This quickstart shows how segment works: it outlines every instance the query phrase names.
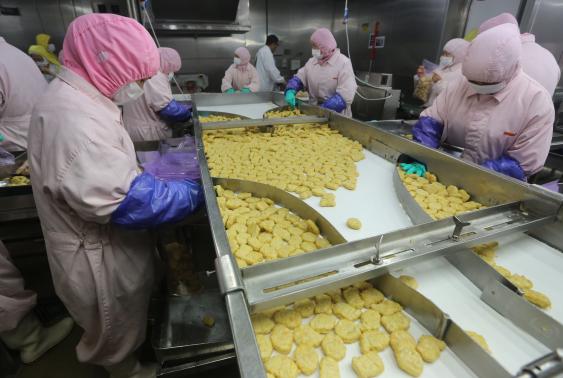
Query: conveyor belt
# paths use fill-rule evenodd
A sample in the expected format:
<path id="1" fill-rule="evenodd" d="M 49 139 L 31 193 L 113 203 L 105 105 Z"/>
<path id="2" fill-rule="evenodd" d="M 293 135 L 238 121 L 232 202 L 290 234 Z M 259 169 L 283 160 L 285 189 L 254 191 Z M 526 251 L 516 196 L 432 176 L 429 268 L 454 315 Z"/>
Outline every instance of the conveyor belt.
<path id="1" fill-rule="evenodd" d="M 444 258 L 434 258 L 403 270 L 416 277 L 420 285 L 420 291 L 450 315 L 462 328 L 476 331 L 484 335 L 493 350 L 493 355 L 505 369 L 514 374 L 526 363 L 549 352 L 549 349 L 522 331 L 480 299 L 481 291 Z M 342 188 L 335 192 L 337 206 L 333 208 L 318 207 L 319 198 L 311 198 L 305 201 L 331 222 L 342 235 L 349 240 L 356 240 L 412 226 L 394 191 L 392 178 L 395 171 L 395 164 L 365 150 L 366 159 L 358 163 L 359 176 L 356 190 L 352 192 Z M 532 263 L 529 248 L 534 248 L 534 258 L 541 258 L 546 262 L 542 265 L 551 265 L 552 278 L 536 281 L 537 288 L 547 293 L 555 301 L 557 294 L 556 283 L 551 291 L 545 287 L 553 284 L 563 267 L 561 253 L 526 235 L 513 242 L 527 249 L 527 253 L 513 253 L 506 257 L 502 247 L 499 253 L 499 262 L 515 272 L 526 274 L 526 265 Z M 467 368 L 453 355 L 444 354 L 438 363 L 425 366 L 424 376 L 459 376 Z M 249 115 L 263 104 L 202 107 L 197 109 L 214 110 Z M 348 125 L 337 125 L 349 131 L 365 145 L 380 145 L 391 152 L 396 146 L 389 144 L 388 137 L 375 141 L 370 137 L 365 138 L 359 134 L 361 129 L 347 129 Z M 387 351 L 380 354 L 386 363 L 385 376 L 406 376 L 396 368 L 393 357 Z M 348 229 L 345 224 L 348 217 L 360 218 L 364 227 L 359 231 Z M 520 200 L 522 191 L 519 187 L 512 186 L 505 197 Z M 499 192 L 499 181 L 495 179 L 490 182 L 492 196 Z M 561 309 L 555 303 L 550 315 L 559 319 Z M 464 166 L 462 171 L 452 175 L 453 180 L 458 180 L 460 172 L 468 169 Z M 341 366 L 342 375 L 354 374 L 350 369 L 345 371 Z M 528 272 L 529 277 L 536 282 L 534 276 L 540 272 Z M 412 328 L 416 336 L 419 325 L 415 323 Z M 412 153 L 414 157 L 421 152 L 416 147 Z M 508 243 L 506 247 L 513 249 L 513 244 Z M 252 118 L 261 118 L 255 112 Z"/>

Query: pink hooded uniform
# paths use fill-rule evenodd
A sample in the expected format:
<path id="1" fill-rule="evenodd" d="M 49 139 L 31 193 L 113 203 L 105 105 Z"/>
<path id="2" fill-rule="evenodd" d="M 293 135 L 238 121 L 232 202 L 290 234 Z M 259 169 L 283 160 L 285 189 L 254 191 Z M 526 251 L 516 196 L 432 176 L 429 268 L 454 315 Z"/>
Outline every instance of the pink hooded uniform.
<path id="1" fill-rule="evenodd" d="M 27 150 L 27 137 L 32 109 L 47 87 L 47 83 L 34 61 L 29 56 L 10 44 L 0 37 L 0 133 L 4 135 L 5 139 L 0 146 L 9 151 L 20 151 Z"/>
<path id="2" fill-rule="evenodd" d="M 166 139 L 171 136 L 171 131 L 167 125 L 157 113 L 168 105 L 173 99 L 171 88 L 169 83 L 168 74 L 176 72 L 181 68 L 181 59 L 176 50 L 169 48 L 159 48 L 160 58 L 160 71 L 154 76 L 145 82 L 143 87 L 144 91 L 144 95 L 134 101 L 128 103 L 123 106 L 123 121 L 128 132 L 134 142 Z"/>
<path id="3" fill-rule="evenodd" d="M 552 53 L 535 42 L 535 37 L 533 34 L 525 33 L 521 35 L 522 49 L 521 64 L 523 71 L 535 80 L 539 82 L 548 92 L 552 97 L 560 79 L 561 71 L 556 60 Z M 480 33 L 503 24 L 512 24 L 518 26 L 518 22 L 514 16 L 508 13 L 503 13 L 482 23 L 479 28 Z"/>
<path id="4" fill-rule="evenodd" d="M 440 122 L 443 126 L 441 141 L 446 141 L 451 144 L 464 147 L 464 159 L 480 164 L 489 159 L 497 159 L 504 155 L 516 160 L 527 177 L 541 169 L 546 159 L 551 141 L 554 116 L 552 101 L 544 88 L 523 72 L 520 66 L 521 43 L 518 28 L 514 25 L 506 24 L 498 26 L 479 34 L 470 46 L 462 70 L 464 76 L 451 83 L 436 100 L 433 105 L 422 113 L 421 117 L 430 117 Z M 503 83 L 506 87 L 493 94 L 478 94 L 470 85 L 468 81 L 491 83 Z"/>
<path id="5" fill-rule="evenodd" d="M 79 361 L 106 366 L 116 365 L 128 357 L 145 339 L 146 316 L 154 273 L 154 251 L 149 234 L 144 231 L 130 231 L 109 223 L 112 214 L 124 199 L 139 171 L 132 142 L 122 123 L 120 109 L 110 100 L 120 89 L 132 81 L 148 79 L 156 73 L 160 65 L 158 51 L 148 32 L 137 22 L 129 18 L 106 14 L 90 14 L 76 18 L 69 26 L 64 42 L 65 65 L 58 78 L 54 79 L 34 109 L 29 132 L 29 158 L 34 196 L 46 244 L 48 259 L 56 291 L 76 322 L 84 331 L 76 350 Z"/>
<path id="6" fill-rule="evenodd" d="M 441 92 L 445 89 L 448 84 L 458 78 L 461 74 L 462 63 L 465 58 L 470 43 L 460 38 L 449 40 L 444 46 L 443 51 L 449 54 L 453 57 L 453 61 L 451 65 L 441 68 L 439 68 L 433 72 L 440 76 L 440 80 L 433 84 L 427 105 L 431 105 Z"/>
<path id="7" fill-rule="evenodd" d="M 522 47 L 522 53 L 521 62 L 524 72 L 540 83 L 548 92 L 552 97 L 561 77 L 561 71 L 554 56 L 551 52 L 535 42 L 535 37 L 533 34 L 525 33 L 521 35 Z"/>
<path id="8" fill-rule="evenodd" d="M 24 288 L 24 282 L 18 269 L 13 265 L 8 252 L 3 243 L 0 240 L 0 333 L 15 329 L 20 322 L 32 309 L 36 303 L 36 294 L 33 292 Z"/>
<path id="9" fill-rule="evenodd" d="M 243 88 L 247 88 L 252 92 L 257 92 L 260 88 L 260 82 L 258 73 L 254 66 L 250 62 L 251 56 L 249 51 L 244 47 L 240 47 L 235 50 L 235 54 L 240 58 L 241 63 L 237 65 L 233 63 L 227 70 L 222 80 L 221 91 L 225 92 L 231 88 L 238 91 L 242 90 Z"/>
<path id="10" fill-rule="evenodd" d="M 333 35 L 327 28 L 319 28 L 311 35 L 311 40 L 321 51 L 322 58 L 318 59 L 314 57 L 310 58 L 306 64 L 298 71 L 296 75 L 301 81 L 309 94 L 309 102 L 314 105 L 319 105 L 332 96 L 337 93 L 343 98 L 346 103 L 346 109 L 341 113 L 349 117 L 352 117 L 351 107 L 357 87 L 351 62 L 349 58 L 340 53 Z"/>

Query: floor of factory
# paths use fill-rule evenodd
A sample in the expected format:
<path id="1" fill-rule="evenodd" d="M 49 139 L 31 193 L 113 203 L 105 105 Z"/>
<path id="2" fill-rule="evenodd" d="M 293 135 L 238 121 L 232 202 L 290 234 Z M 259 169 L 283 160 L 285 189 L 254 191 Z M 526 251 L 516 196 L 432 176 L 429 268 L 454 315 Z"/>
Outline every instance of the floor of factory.
<path id="1" fill-rule="evenodd" d="M 15 377 L 20 378 L 102 378 L 109 377 L 108 373 L 102 368 L 94 365 L 80 363 L 76 357 L 75 348 L 80 338 L 82 331 L 76 326 L 71 334 L 62 342 L 48 352 L 41 358 L 32 364 L 22 366 Z M 196 377 L 205 375 L 206 378 L 210 378 L 239 377 L 237 364 L 232 364 L 213 370 L 208 370 L 204 372 L 185 376 L 190 377 Z M 180 377 L 183 375 L 175 375 L 175 377 Z"/>

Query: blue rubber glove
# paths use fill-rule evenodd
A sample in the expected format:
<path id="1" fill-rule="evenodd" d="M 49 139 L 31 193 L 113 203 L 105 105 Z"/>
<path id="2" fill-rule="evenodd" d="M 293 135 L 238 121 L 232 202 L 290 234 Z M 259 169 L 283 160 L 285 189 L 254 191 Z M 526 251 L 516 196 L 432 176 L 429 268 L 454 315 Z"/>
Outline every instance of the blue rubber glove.
<path id="1" fill-rule="evenodd" d="M 322 108 L 326 108 L 334 111 L 338 113 L 341 113 L 345 108 L 346 110 L 347 105 L 344 99 L 337 93 L 335 93 L 335 94 L 326 100 L 321 106 Z"/>
<path id="2" fill-rule="evenodd" d="M 161 180 L 150 174 L 145 172 L 135 178 L 125 198 L 113 213 L 111 218 L 112 222 L 125 228 L 136 229 L 150 228 L 161 224 L 179 221 L 195 211 L 203 202 L 203 189 L 201 185 L 192 180 L 168 181 Z"/>
<path id="3" fill-rule="evenodd" d="M 224 93 L 231 94 L 237 93 L 236 92 L 236 90 L 234 88 L 230 88 Z"/>
<path id="4" fill-rule="evenodd" d="M 293 76 L 288 82 L 286 86 L 285 93 L 285 99 L 289 106 L 293 109 L 296 107 L 297 103 L 296 96 L 297 92 L 298 92 L 304 88 L 302 81 L 297 76 Z"/>
<path id="5" fill-rule="evenodd" d="M 252 92 L 249 88 L 245 87 L 241 89 L 241 92 L 244 93 L 252 93 Z"/>
<path id="6" fill-rule="evenodd" d="M 188 105 L 176 102 L 175 100 L 172 100 L 165 108 L 161 109 L 158 113 L 160 117 L 164 120 L 169 123 L 183 122 L 188 120 L 192 117 L 191 110 L 191 105 Z"/>
<path id="7" fill-rule="evenodd" d="M 415 174 L 421 177 L 424 177 L 426 172 L 426 168 L 424 164 L 415 162 L 413 163 L 401 163 L 400 166 L 405 172 L 407 174 Z"/>
<path id="8" fill-rule="evenodd" d="M 495 160 L 490 159 L 483 162 L 482 165 L 484 167 L 523 181 L 526 181 L 526 176 L 518 161 L 512 158 L 507 155 L 503 155 Z"/>
<path id="9" fill-rule="evenodd" d="M 443 130 L 443 125 L 438 121 L 430 117 L 421 117 L 413 127 L 412 132 L 414 140 L 428 147 L 433 148 L 437 148 L 441 145 L 440 141 L 442 136 Z"/>

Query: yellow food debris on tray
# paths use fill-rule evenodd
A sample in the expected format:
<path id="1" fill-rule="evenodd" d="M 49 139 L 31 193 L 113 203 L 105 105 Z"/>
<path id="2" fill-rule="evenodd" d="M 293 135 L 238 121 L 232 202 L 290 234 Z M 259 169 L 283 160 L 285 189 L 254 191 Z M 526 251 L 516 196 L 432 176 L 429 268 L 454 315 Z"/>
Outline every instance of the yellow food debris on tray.
<path id="1" fill-rule="evenodd" d="M 350 229 L 357 230 L 361 229 L 362 225 L 360 220 L 356 218 L 349 218 L 346 223 L 347 225 Z"/>
<path id="2" fill-rule="evenodd" d="M 218 115 L 211 115 L 207 116 L 199 116 L 198 118 L 200 123 L 219 122 L 232 121 L 237 120 L 241 120 L 241 118 L 236 116 L 230 117 Z"/>
<path id="3" fill-rule="evenodd" d="M 355 164 L 364 158 L 362 145 L 343 136 L 325 124 L 274 125 L 271 132 L 260 132 L 255 129 L 233 129 L 206 131 L 203 138 L 209 168 L 212 176 L 247 180 L 271 185 L 286 191 L 291 192 L 303 199 L 311 198 L 313 196 L 320 198 L 320 206 L 332 207 L 336 206 L 335 195 L 329 191 L 338 189 L 355 190 L 357 183 L 358 171 Z"/>
<path id="4" fill-rule="evenodd" d="M 292 110 L 289 109 L 285 110 L 274 110 L 270 111 L 265 114 L 265 118 L 282 118 L 298 116 L 303 116 L 304 114 L 297 108 L 296 108 Z"/>

